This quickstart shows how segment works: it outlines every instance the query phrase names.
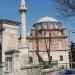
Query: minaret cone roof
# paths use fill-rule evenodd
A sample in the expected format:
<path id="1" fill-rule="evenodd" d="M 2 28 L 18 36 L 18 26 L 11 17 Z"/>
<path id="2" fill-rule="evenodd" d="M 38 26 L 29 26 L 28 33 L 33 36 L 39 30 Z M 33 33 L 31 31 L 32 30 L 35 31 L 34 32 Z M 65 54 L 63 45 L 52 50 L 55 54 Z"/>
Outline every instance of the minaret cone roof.
<path id="1" fill-rule="evenodd" d="M 20 0 L 20 6 L 19 10 L 22 11 L 26 11 L 27 9 L 25 2 L 25 0 Z"/>

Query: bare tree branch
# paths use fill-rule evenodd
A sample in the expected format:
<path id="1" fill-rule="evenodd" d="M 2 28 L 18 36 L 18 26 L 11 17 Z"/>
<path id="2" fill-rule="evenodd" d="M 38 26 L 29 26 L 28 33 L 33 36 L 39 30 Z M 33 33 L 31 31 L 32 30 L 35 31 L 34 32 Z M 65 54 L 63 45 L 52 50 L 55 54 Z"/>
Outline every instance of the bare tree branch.
<path id="1" fill-rule="evenodd" d="M 75 14 L 75 0 L 55 0 L 56 4 L 57 2 L 57 7 L 55 7 L 59 10 L 57 11 L 60 11 L 61 14 L 66 17 L 74 16 Z"/>

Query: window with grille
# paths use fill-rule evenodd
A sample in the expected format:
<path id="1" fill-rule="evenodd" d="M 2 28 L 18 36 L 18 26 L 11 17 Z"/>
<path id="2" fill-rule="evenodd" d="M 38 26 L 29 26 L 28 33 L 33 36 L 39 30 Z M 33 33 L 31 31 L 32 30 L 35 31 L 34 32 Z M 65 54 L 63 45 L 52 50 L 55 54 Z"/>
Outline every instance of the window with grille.
<path id="1" fill-rule="evenodd" d="M 29 63 L 33 63 L 33 57 L 29 57 Z"/>
<path id="2" fill-rule="evenodd" d="M 11 57 L 7 57 L 6 60 L 6 71 L 8 72 L 12 72 L 13 68 L 13 58 Z"/>
<path id="3" fill-rule="evenodd" d="M 60 49 L 61 51 L 62 47 L 62 39 L 59 39 L 58 42 L 58 49 Z"/>
<path id="4" fill-rule="evenodd" d="M 63 57 L 64 56 L 60 55 L 60 61 L 63 61 Z"/>

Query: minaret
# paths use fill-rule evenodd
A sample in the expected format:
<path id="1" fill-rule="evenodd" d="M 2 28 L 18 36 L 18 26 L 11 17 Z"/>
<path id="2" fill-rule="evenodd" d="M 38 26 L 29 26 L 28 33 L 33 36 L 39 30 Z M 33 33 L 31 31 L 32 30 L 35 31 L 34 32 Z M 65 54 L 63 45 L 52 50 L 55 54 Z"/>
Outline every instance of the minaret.
<path id="1" fill-rule="evenodd" d="M 20 0 L 20 6 L 19 10 L 21 18 L 21 47 L 23 47 L 23 48 L 27 46 L 26 39 L 26 14 L 27 8 L 26 7 L 25 0 Z"/>
<path id="2" fill-rule="evenodd" d="M 25 0 L 20 0 L 20 6 L 19 10 L 21 18 L 21 41 L 19 49 L 20 53 L 20 57 L 21 63 L 20 61 L 21 66 L 24 66 L 28 64 L 28 48 L 26 40 L 26 13 L 27 9 L 25 4 Z"/>
<path id="3" fill-rule="evenodd" d="M 20 16 L 21 16 L 21 25 L 20 26 L 21 29 L 20 29 L 21 30 L 21 42 L 20 42 L 19 50 L 16 50 L 14 53 L 12 52 L 13 53 L 13 57 L 15 57 L 13 58 L 13 63 L 15 64 L 13 66 L 14 69 L 13 69 L 13 72 L 11 73 L 10 71 L 10 75 L 12 74 L 12 75 L 28 75 L 28 73 L 27 70 L 22 70 L 22 68 L 25 66 L 28 65 L 28 46 L 27 46 L 27 42 L 26 42 L 26 11 L 27 11 L 27 9 L 25 5 L 25 0 L 20 0 L 20 8 L 19 8 Z M 13 73 L 13 74 L 12 73 Z"/>

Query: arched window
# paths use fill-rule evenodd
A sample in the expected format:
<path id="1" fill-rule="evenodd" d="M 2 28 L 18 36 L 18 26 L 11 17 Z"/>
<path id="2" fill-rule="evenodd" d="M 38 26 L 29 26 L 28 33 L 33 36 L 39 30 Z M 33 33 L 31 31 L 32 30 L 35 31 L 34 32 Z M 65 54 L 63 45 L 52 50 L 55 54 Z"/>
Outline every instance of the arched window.
<path id="1" fill-rule="evenodd" d="M 6 71 L 8 72 L 12 72 L 13 70 L 13 58 L 11 57 L 7 57 L 6 60 Z"/>
<path id="2" fill-rule="evenodd" d="M 63 55 L 60 55 L 60 61 L 63 61 Z"/>
<path id="3" fill-rule="evenodd" d="M 46 23 L 42 23 L 42 29 L 47 29 L 47 24 Z"/>
<path id="4" fill-rule="evenodd" d="M 44 28 L 45 29 L 47 29 L 47 25 L 45 23 Z"/>
<path id="5" fill-rule="evenodd" d="M 62 36 L 62 34 L 59 30 L 57 33 L 57 36 Z"/>
<path id="6" fill-rule="evenodd" d="M 47 28 L 50 29 L 50 27 L 51 23 L 49 21 L 47 24 Z"/>
<path id="7" fill-rule="evenodd" d="M 33 63 L 33 57 L 29 56 L 29 63 Z"/>
<path id="8" fill-rule="evenodd" d="M 50 29 L 53 29 L 53 25 L 51 23 L 50 25 Z"/>
<path id="9" fill-rule="evenodd" d="M 56 23 L 54 26 L 55 29 L 58 29 L 58 25 Z"/>
<path id="10" fill-rule="evenodd" d="M 47 33 L 46 31 L 45 37 L 49 37 L 50 36 L 48 31 Z"/>
<path id="11" fill-rule="evenodd" d="M 32 42 L 29 42 L 29 48 L 32 49 Z"/>
<path id="12" fill-rule="evenodd" d="M 62 40 L 60 38 L 58 41 L 58 49 L 62 49 Z"/>

